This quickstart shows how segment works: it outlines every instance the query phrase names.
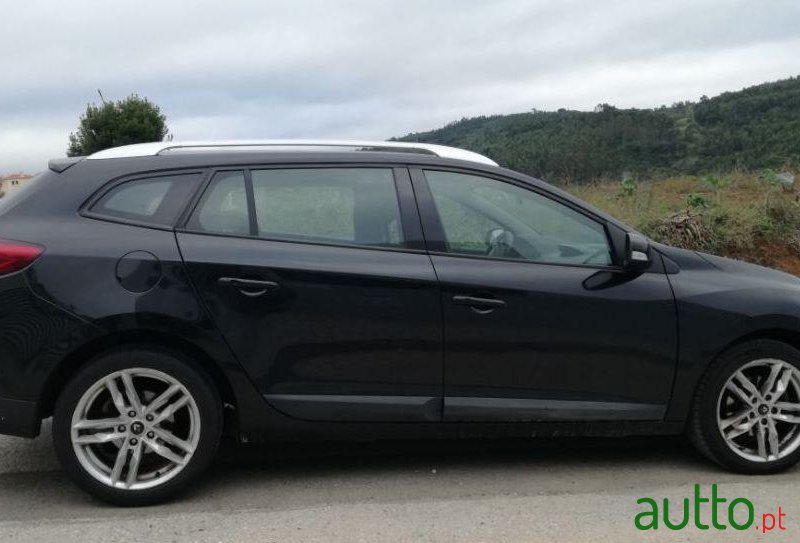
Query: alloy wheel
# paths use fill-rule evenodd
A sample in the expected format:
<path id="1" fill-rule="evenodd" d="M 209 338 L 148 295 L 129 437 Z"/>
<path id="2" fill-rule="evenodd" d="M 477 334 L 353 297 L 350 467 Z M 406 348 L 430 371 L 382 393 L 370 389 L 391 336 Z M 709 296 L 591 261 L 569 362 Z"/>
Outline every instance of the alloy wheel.
<path id="1" fill-rule="evenodd" d="M 800 447 L 800 372 L 792 365 L 779 359 L 758 359 L 745 364 L 729 377 L 720 393 L 717 404 L 717 426 L 728 447 L 739 456 L 753 462 L 772 462 L 788 456 Z"/>
<path id="2" fill-rule="evenodd" d="M 131 368 L 112 373 L 94 383 L 80 398 L 73 413 L 71 424 L 71 440 L 76 457 L 88 474 L 109 487 L 131 490 L 142 490 L 163 484 L 177 475 L 190 461 L 197 447 L 201 429 L 200 415 L 196 402 L 186 387 L 174 378 L 160 371 L 147 368 Z"/>

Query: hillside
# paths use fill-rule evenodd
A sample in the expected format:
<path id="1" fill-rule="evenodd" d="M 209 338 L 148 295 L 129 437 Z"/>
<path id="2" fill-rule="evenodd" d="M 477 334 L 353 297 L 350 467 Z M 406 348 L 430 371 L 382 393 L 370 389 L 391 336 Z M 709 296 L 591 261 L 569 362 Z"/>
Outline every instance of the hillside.
<path id="1" fill-rule="evenodd" d="M 583 182 L 602 179 L 620 179 L 624 174 L 634 177 L 657 174 L 697 174 L 702 172 L 794 167 L 800 164 L 800 76 L 759 85 L 709 98 L 703 96 L 698 102 L 684 102 L 652 109 L 621 109 L 602 103 L 591 112 L 567 110 L 543 111 L 462 119 L 435 130 L 410 134 L 398 139 L 458 146 L 488 155 L 504 166 L 555 182 Z"/>

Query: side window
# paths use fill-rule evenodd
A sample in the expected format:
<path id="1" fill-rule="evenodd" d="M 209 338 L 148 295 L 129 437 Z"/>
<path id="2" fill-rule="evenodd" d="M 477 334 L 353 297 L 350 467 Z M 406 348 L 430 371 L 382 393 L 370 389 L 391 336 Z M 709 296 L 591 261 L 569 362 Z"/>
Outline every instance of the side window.
<path id="1" fill-rule="evenodd" d="M 243 235 L 250 235 L 250 230 L 244 174 L 241 170 L 216 173 L 187 225 L 189 229 L 205 232 L 222 234 Z"/>
<path id="2" fill-rule="evenodd" d="M 102 216 L 129 220 L 161 226 L 172 226 L 197 187 L 200 179 L 200 174 L 175 175 L 144 178 L 125 182 L 112 188 L 91 207 L 91 212 Z"/>
<path id="3" fill-rule="evenodd" d="M 403 246 L 403 241 L 399 208 L 392 169 L 360 168 L 325 168 L 269 169 L 251 171 L 258 230 L 258 235 L 265 238 L 375 246 Z"/>
<path id="4" fill-rule="evenodd" d="M 610 248 L 605 230 L 602 224 L 567 206 L 537 193 L 512 184 L 488 178 L 466 174 L 427 170 L 425 174 L 444 232 L 444 246 L 448 253 L 478 255 L 552 263 L 586 265 L 610 265 L 612 261 Z"/>

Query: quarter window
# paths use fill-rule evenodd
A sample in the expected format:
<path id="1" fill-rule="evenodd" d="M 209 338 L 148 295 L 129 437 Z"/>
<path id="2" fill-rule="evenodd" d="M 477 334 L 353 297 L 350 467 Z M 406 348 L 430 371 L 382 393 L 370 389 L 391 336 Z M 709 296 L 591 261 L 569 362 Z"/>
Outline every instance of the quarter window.
<path id="1" fill-rule="evenodd" d="M 117 218 L 161 226 L 172 226 L 195 190 L 199 182 L 199 174 L 174 175 L 144 178 L 125 182 L 112 188 L 91 207 L 91 212 L 107 217 Z"/>
<path id="2" fill-rule="evenodd" d="M 238 235 L 250 235 L 250 228 L 244 175 L 242 171 L 217 172 L 205 192 L 202 199 L 187 225 L 190 229 L 205 232 Z"/>
<path id="3" fill-rule="evenodd" d="M 612 263 L 611 253 L 605 229 L 599 222 L 561 203 L 530 190 L 494 179 L 460 173 L 436 171 L 424 171 L 442 225 L 444 237 L 443 242 L 446 253 L 476 255 L 551 263 L 606 266 Z"/>

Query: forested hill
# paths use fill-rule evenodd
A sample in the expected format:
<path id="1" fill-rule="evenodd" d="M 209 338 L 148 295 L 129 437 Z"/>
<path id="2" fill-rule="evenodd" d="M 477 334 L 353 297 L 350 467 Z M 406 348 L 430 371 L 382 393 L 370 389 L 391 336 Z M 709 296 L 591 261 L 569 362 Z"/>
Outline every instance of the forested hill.
<path id="1" fill-rule="evenodd" d="M 617 179 L 627 172 L 631 175 L 651 175 L 661 173 L 699 173 L 737 168 L 752 170 L 800 166 L 800 76 L 759 85 L 709 98 L 704 96 L 697 102 L 683 102 L 654 109 L 621 109 L 602 103 L 591 112 L 567 110 L 545 111 L 466 118 L 432 131 L 409 134 L 399 140 L 436 143 L 466 148 L 489 156 L 504 166 L 553 181 L 585 181 L 597 179 Z"/>

